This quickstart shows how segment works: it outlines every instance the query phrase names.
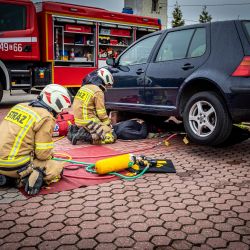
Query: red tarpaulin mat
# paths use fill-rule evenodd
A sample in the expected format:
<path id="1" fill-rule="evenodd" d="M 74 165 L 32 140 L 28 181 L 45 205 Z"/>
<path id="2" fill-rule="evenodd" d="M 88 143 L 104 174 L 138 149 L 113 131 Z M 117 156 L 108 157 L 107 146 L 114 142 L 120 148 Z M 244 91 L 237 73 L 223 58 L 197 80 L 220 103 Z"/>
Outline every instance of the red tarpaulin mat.
<path id="1" fill-rule="evenodd" d="M 66 163 L 66 167 L 74 169 L 75 170 L 64 169 L 64 175 L 62 179 L 58 182 L 52 184 L 45 188 L 42 188 L 38 195 L 43 194 L 43 195 L 53 193 L 70 190 L 86 186 L 95 185 L 119 179 L 118 177 L 107 175 L 102 176 L 89 173 L 85 171 L 84 167 L 80 167 L 76 169 L 79 166 L 72 166 L 75 164 L 70 163 Z M 85 147 L 68 150 L 66 152 L 62 151 L 58 152 L 59 159 L 62 155 L 66 154 L 71 156 L 73 160 L 77 161 L 81 161 L 90 163 L 94 163 L 98 160 L 115 155 L 121 154 L 120 152 L 111 149 L 104 146 L 83 146 Z M 23 188 L 19 190 L 27 197 L 28 197 Z"/>

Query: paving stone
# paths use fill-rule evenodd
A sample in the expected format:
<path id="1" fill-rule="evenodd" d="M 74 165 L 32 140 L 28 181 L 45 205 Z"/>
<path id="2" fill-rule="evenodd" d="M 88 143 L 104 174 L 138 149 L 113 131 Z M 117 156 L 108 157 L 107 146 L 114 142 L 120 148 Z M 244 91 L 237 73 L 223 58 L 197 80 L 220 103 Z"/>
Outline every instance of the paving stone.
<path id="1" fill-rule="evenodd" d="M 100 243 L 107 243 L 105 242 L 109 243 L 113 242 L 116 238 L 117 237 L 113 234 L 107 233 L 100 233 L 95 239 Z"/>
<path id="2" fill-rule="evenodd" d="M 160 220 L 162 219 L 153 218 L 149 218 L 151 219 L 147 219 L 145 223 L 149 226 L 151 227 L 154 226 L 158 226 L 163 225 L 164 221 Z"/>
<path id="3" fill-rule="evenodd" d="M 95 249 L 98 250 L 102 250 L 106 249 L 111 250 L 115 250 L 116 248 L 116 246 L 114 244 L 110 243 L 99 243 Z"/>
<path id="4" fill-rule="evenodd" d="M 97 229 L 99 232 L 112 233 L 115 229 L 115 227 L 113 225 L 109 224 L 101 224 L 103 225 L 99 225 L 98 224 Z"/>
<path id="5" fill-rule="evenodd" d="M 79 240 L 79 239 L 76 235 L 72 234 L 73 235 L 63 235 L 58 241 L 63 245 L 75 245 Z"/>
<path id="6" fill-rule="evenodd" d="M 106 216 L 108 217 L 103 216 L 101 217 L 100 217 L 97 219 L 96 220 L 100 226 L 100 224 L 112 224 L 114 222 L 114 218 L 110 217 Z"/>
<path id="7" fill-rule="evenodd" d="M 80 238 L 94 238 L 99 232 L 95 229 L 84 229 L 80 231 L 79 230 L 78 236 L 79 234 Z"/>
<path id="8" fill-rule="evenodd" d="M 16 242 L 20 242 L 23 238 L 24 240 L 25 236 L 24 233 L 12 233 L 10 234 L 4 238 L 4 241 L 7 242 L 15 243 Z"/>
<path id="9" fill-rule="evenodd" d="M 242 238 L 242 242 L 250 246 L 250 235 L 246 235 L 248 236 L 243 236 Z"/>
<path id="10" fill-rule="evenodd" d="M 11 233 L 9 230 L 5 229 L 0 229 L 0 238 L 4 238 L 9 234 Z M 19 232 L 20 232 L 20 231 L 16 231 Z M 22 232 L 23 231 L 21 231 L 21 232 Z"/>
<path id="11" fill-rule="evenodd" d="M 12 249 L 10 250 L 18 249 L 20 247 L 20 243 L 6 243 L 1 246 L 1 250 L 9 250 Z"/>
<path id="12" fill-rule="evenodd" d="M 201 230 L 200 227 L 199 227 L 195 225 L 186 225 L 182 227 L 182 231 L 188 234 L 198 234 L 200 231 Z"/>
<path id="13" fill-rule="evenodd" d="M 151 236 L 148 232 L 135 232 L 132 236 L 132 237 L 135 241 L 136 242 L 148 242 L 150 240 Z"/>
<path id="14" fill-rule="evenodd" d="M 43 234 L 46 230 L 45 228 L 32 228 L 27 231 L 26 232 L 27 235 L 30 236 L 39 236 Z"/>
<path id="15" fill-rule="evenodd" d="M 185 240 L 175 240 L 173 241 L 171 246 L 175 249 L 181 249 L 186 250 L 187 248 L 187 250 L 191 249 L 192 246 L 193 245 Z"/>
<path id="16" fill-rule="evenodd" d="M 202 229 L 201 234 L 208 238 L 213 237 L 218 237 L 220 233 L 219 232 L 218 230 L 214 229 Z"/>
<path id="17" fill-rule="evenodd" d="M 238 233 L 242 235 L 250 235 L 250 228 L 245 226 L 238 226 L 234 228 L 234 232 Z"/>
<path id="18" fill-rule="evenodd" d="M 129 236 L 133 234 L 131 233 L 133 233 L 131 229 L 127 228 L 117 228 L 113 233 L 116 237 Z"/>
<path id="19" fill-rule="evenodd" d="M 230 242 L 228 246 L 227 245 L 227 249 L 234 250 L 238 249 L 243 250 L 249 250 L 249 245 L 241 242 Z"/>
<path id="20" fill-rule="evenodd" d="M 232 225 L 228 223 L 218 223 L 220 224 L 215 224 L 215 229 L 219 230 L 220 231 L 232 231 Z"/>
<path id="21" fill-rule="evenodd" d="M 194 245 L 205 243 L 206 239 L 206 237 L 205 237 L 201 234 L 191 234 L 193 235 L 188 235 L 186 239 L 188 241 Z"/>
<path id="22" fill-rule="evenodd" d="M 81 249 L 95 249 L 95 247 L 97 244 L 97 242 L 93 239 L 83 239 L 77 243 L 77 247 Z"/>
<path id="23" fill-rule="evenodd" d="M 47 241 L 51 241 L 49 240 L 53 241 L 59 239 L 61 236 L 61 232 L 59 231 L 46 231 L 46 233 L 45 233 L 41 236 L 43 240 Z"/>
<path id="24" fill-rule="evenodd" d="M 201 220 L 209 218 L 207 217 L 209 216 L 205 213 L 201 212 L 195 212 L 191 214 L 191 217 L 197 220 Z"/>
<path id="25" fill-rule="evenodd" d="M 169 231 L 167 235 L 168 235 L 169 238 L 174 239 L 185 239 L 186 237 L 186 233 L 185 233 L 181 231 Z"/>
<path id="26" fill-rule="evenodd" d="M 64 226 L 64 224 L 62 223 L 50 223 L 45 227 L 46 231 L 52 231 L 61 230 Z"/>
<path id="27" fill-rule="evenodd" d="M 145 223 L 132 223 L 131 225 L 131 229 L 135 231 L 146 231 L 148 228 L 150 226 Z"/>
<path id="28" fill-rule="evenodd" d="M 165 222 L 164 227 L 165 228 L 171 230 L 176 230 L 181 228 L 182 226 L 183 225 L 178 222 L 174 222 L 170 221 L 169 222 Z"/>
<path id="29" fill-rule="evenodd" d="M 221 238 L 222 238 L 229 242 L 232 241 L 240 241 L 240 235 L 233 232 L 224 232 L 221 234 Z"/>
<path id="30" fill-rule="evenodd" d="M 160 245 L 164 246 L 168 246 L 171 241 L 171 239 L 169 237 L 165 236 L 161 235 L 163 236 L 153 236 L 151 242 L 156 246 L 162 246 Z"/>
<path id="31" fill-rule="evenodd" d="M 1 222 L 0 223 L 0 228 L 2 229 L 6 229 L 10 228 L 16 224 L 12 221 L 3 221 Z"/>
<path id="32" fill-rule="evenodd" d="M 212 248 L 216 249 L 221 248 L 225 248 L 227 244 L 227 243 L 224 239 L 220 238 L 209 238 L 206 243 L 212 247 Z"/>
<path id="33" fill-rule="evenodd" d="M 33 227 L 44 227 L 48 224 L 50 223 L 46 220 L 35 220 L 33 221 L 29 224 Z"/>
<path id="34" fill-rule="evenodd" d="M 133 245 L 133 249 L 138 250 L 143 250 L 141 249 L 148 250 L 154 249 L 153 244 L 149 242 L 136 242 L 134 246 Z"/>
<path id="35" fill-rule="evenodd" d="M 128 237 L 119 237 L 115 240 L 114 244 L 119 248 L 120 247 L 124 248 L 125 247 L 132 247 L 135 242 L 132 238 Z"/>
<path id="36" fill-rule="evenodd" d="M 36 246 L 43 240 L 39 237 L 24 237 L 26 238 L 21 241 L 21 246 Z"/>

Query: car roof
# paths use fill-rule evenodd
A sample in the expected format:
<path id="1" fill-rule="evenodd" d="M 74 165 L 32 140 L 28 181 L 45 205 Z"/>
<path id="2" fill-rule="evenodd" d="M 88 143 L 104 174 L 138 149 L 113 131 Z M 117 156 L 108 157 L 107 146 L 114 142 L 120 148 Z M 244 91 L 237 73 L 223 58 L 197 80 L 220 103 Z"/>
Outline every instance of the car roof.
<path id="1" fill-rule="evenodd" d="M 235 22 L 250 21 L 250 19 L 241 19 L 243 20 L 236 19 L 231 19 L 233 20 L 214 21 L 207 23 L 201 23 L 193 24 L 182 26 L 172 28 L 156 31 L 152 33 L 146 35 L 134 42 L 137 42 L 153 35 L 161 34 L 167 32 L 177 30 L 187 29 L 191 28 L 204 27 L 208 26 L 212 24 L 212 25 L 216 25 L 218 24 L 223 25 L 223 23 L 231 23 Z"/>
<path id="2" fill-rule="evenodd" d="M 201 23 L 191 24 L 183 26 L 176 27 L 163 30 L 159 31 L 158 32 L 158 33 L 162 33 L 167 31 L 181 29 L 193 28 L 201 26 L 207 26 L 211 24 L 215 25 L 218 24 L 222 24 L 223 26 L 223 23 L 238 22 L 246 21 L 250 21 L 250 19 L 240 19 L 242 20 L 237 19 L 234 19 L 230 20 L 214 21 L 207 23 Z M 156 34 L 156 33 L 157 32 L 153 33 Z"/>

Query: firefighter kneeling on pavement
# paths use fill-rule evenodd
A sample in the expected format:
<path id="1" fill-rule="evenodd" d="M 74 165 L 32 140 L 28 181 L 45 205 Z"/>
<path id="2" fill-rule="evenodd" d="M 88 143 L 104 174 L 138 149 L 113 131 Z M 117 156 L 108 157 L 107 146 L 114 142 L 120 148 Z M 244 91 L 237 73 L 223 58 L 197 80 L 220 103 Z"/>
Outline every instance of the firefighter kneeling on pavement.
<path id="1" fill-rule="evenodd" d="M 55 124 L 55 118 L 62 110 L 71 106 L 71 96 L 65 88 L 56 84 L 50 84 L 43 89 L 37 99 L 29 103 L 21 103 L 14 106 L 0 124 L 0 174 L 0 185 L 11 184 L 18 184 L 18 186 L 24 186 L 25 191 L 29 194 L 33 195 L 38 193 L 44 183 L 48 184 L 59 180 L 63 169 L 64 163 L 51 160 L 53 156 L 53 150 L 54 146 L 52 138 L 52 134 Z"/>
<path id="2" fill-rule="evenodd" d="M 79 90 L 76 95 L 73 104 L 73 110 L 75 121 L 75 125 L 71 125 L 67 136 L 70 141 L 74 145 L 79 141 L 87 142 L 93 144 L 104 144 L 115 143 L 116 137 L 111 124 L 111 121 L 108 116 L 106 111 L 104 97 L 104 93 L 106 89 L 112 86 L 113 82 L 113 77 L 111 73 L 106 68 L 102 68 L 89 74 L 83 81 L 83 86 Z"/>

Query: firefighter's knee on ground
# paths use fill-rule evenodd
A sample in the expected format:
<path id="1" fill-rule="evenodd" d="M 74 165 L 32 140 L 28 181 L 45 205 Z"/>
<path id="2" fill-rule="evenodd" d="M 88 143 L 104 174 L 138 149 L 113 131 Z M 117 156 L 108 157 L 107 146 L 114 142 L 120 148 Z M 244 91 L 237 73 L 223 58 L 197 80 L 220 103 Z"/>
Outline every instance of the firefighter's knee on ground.
<path id="1" fill-rule="evenodd" d="M 48 160 L 45 167 L 45 171 L 44 182 L 48 185 L 52 183 L 57 182 L 61 179 L 63 171 L 64 165 L 65 167 L 65 162 L 58 162 L 54 160 Z"/>

